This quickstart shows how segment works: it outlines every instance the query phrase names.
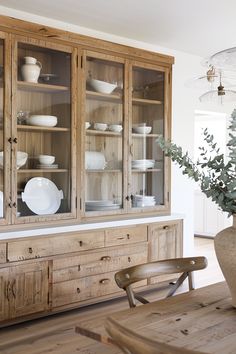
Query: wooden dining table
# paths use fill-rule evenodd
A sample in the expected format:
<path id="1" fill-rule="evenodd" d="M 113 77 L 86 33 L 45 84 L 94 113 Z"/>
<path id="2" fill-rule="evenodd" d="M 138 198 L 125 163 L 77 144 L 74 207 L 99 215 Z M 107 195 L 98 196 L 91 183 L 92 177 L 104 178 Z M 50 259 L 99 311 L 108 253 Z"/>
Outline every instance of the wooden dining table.
<path id="1" fill-rule="evenodd" d="M 151 339 L 177 346 L 201 351 L 205 353 L 224 354 L 236 354 L 236 308 L 232 307 L 230 294 L 225 281 L 211 285 L 147 304 L 138 306 L 134 308 L 115 312 L 109 315 L 121 324 L 141 335 Z M 84 322 L 79 323 L 76 327 L 76 332 L 80 334 L 96 340 L 106 344 L 114 345 L 112 340 L 106 332 L 104 325 L 107 315 Z"/>

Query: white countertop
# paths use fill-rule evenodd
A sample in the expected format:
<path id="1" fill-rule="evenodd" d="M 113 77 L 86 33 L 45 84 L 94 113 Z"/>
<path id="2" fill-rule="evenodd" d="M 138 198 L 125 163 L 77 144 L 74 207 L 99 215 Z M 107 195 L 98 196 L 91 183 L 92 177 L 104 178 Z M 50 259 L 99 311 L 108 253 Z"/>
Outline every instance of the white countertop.
<path id="1" fill-rule="evenodd" d="M 98 222 L 94 223 L 78 224 L 67 226 L 50 227 L 39 229 L 35 229 L 23 230 L 0 232 L 0 240 L 6 240 L 10 239 L 45 235 L 62 233 L 78 231 L 82 231 L 94 229 L 98 229 L 111 227 L 126 226 L 132 225 L 153 223 L 158 222 L 162 222 L 174 220 L 183 219 L 185 215 L 181 214 L 169 214 L 171 215 L 151 217 L 133 218 L 122 220 L 108 221 Z"/>

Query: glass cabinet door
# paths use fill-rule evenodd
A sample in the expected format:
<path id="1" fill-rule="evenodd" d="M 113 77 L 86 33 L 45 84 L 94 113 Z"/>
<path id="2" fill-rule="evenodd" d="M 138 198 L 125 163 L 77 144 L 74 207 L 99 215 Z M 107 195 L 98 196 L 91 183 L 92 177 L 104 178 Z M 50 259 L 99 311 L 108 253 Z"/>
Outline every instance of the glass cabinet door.
<path id="1" fill-rule="evenodd" d="M 165 171 L 165 166 L 163 154 L 156 142 L 158 135 L 165 135 L 166 131 L 166 121 L 167 113 L 165 110 L 165 89 L 166 75 L 164 70 L 158 70 L 148 67 L 140 67 L 134 65 L 132 71 L 131 99 L 132 103 L 132 114 L 131 137 L 132 141 L 130 158 L 131 184 L 130 182 L 131 207 L 134 212 L 138 209 L 149 209 L 163 208 L 166 202 L 166 190 L 165 185 L 168 177 Z"/>
<path id="2" fill-rule="evenodd" d="M 8 138 L 10 133 L 10 99 L 11 95 L 10 88 L 10 77 L 11 73 L 10 60 L 10 45 L 6 34 L 0 33 L 0 224 L 10 223 L 10 211 L 8 206 L 11 202 L 10 189 L 11 180 L 10 173 L 10 160 L 11 148 L 8 142 Z"/>
<path id="3" fill-rule="evenodd" d="M 13 167 L 15 172 L 17 209 L 14 215 L 20 223 L 25 217 L 29 220 L 44 218 L 68 218 L 75 207 L 75 196 L 72 196 L 73 184 L 73 167 L 72 148 L 76 143 L 72 141 L 73 111 L 71 102 L 72 76 L 72 53 L 70 49 L 61 49 L 52 45 L 44 47 L 34 44 L 29 40 L 19 41 L 15 44 L 15 77 L 13 90 L 15 97 L 13 116 L 13 123 L 16 136 L 12 136 L 13 158 Z"/>
<path id="4" fill-rule="evenodd" d="M 109 57 L 97 54 L 87 53 L 84 74 L 86 85 L 85 110 L 83 115 L 85 118 L 85 149 L 84 164 L 85 168 L 84 181 L 84 210 L 87 215 L 117 213 L 121 213 L 123 208 L 124 185 L 123 180 L 123 172 L 124 150 L 123 146 L 124 136 L 124 105 L 123 94 L 124 72 L 124 63 Z"/>

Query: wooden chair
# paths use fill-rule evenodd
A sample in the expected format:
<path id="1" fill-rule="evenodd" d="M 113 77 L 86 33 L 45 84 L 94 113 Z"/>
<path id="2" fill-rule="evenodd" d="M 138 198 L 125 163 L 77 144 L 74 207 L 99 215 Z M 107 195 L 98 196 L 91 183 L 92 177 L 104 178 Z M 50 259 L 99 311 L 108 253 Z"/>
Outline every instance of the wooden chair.
<path id="1" fill-rule="evenodd" d="M 207 259 L 204 257 L 188 257 L 184 258 L 179 258 L 153 262 L 137 265 L 120 271 L 115 274 L 115 280 L 118 286 L 126 291 L 130 307 L 136 307 L 136 300 L 144 304 L 149 303 L 149 301 L 133 291 L 132 284 L 148 278 L 153 277 L 159 276 L 165 274 L 169 274 L 182 273 L 175 283 L 170 283 L 171 287 L 166 297 L 172 296 L 187 277 L 188 279 L 189 290 L 193 290 L 194 286 L 192 276 L 193 271 L 202 269 L 206 268 L 207 264 Z"/>
<path id="2" fill-rule="evenodd" d="M 106 330 L 113 340 L 113 344 L 117 345 L 124 353 L 129 354 L 190 354 L 203 354 L 203 352 L 195 351 L 185 348 L 177 347 L 144 337 L 140 335 L 121 325 L 111 317 L 108 317 L 105 323 Z"/>

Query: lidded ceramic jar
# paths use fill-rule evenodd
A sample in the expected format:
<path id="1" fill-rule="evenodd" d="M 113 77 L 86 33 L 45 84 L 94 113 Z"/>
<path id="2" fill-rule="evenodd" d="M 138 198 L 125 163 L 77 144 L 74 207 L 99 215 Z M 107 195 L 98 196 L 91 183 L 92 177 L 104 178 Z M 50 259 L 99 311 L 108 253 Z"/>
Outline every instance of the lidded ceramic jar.
<path id="1" fill-rule="evenodd" d="M 38 81 L 38 80 L 42 66 L 41 64 L 36 58 L 27 56 L 28 57 L 24 57 L 25 62 L 26 63 L 22 65 L 21 70 L 22 77 L 24 81 L 28 82 L 37 83 Z"/>

